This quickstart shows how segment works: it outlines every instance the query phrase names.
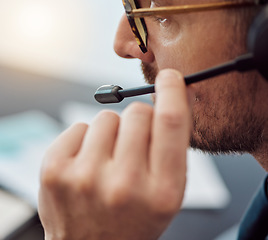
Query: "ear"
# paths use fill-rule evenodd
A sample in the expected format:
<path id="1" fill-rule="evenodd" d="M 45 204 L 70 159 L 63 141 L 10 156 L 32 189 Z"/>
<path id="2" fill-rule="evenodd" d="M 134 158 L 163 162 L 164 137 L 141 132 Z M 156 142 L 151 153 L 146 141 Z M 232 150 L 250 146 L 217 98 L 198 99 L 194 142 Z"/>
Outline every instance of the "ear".
<path id="1" fill-rule="evenodd" d="M 253 53 L 254 61 L 256 63 L 256 67 L 265 79 L 268 80 L 268 6 L 267 4 L 256 17 L 253 22 L 250 28 L 248 36 L 248 47 L 249 51 Z"/>

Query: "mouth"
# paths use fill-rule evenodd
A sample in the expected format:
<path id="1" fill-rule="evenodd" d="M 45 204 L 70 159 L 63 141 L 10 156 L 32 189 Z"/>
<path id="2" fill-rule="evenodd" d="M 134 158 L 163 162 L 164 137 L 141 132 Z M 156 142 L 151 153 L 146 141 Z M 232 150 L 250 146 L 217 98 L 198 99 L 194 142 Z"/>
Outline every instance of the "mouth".
<path id="1" fill-rule="evenodd" d="M 155 80 L 157 75 L 157 73 L 156 69 L 149 65 L 149 64 L 142 62 L 141 64 L 141 68 L 144 76 L 145 82 L 150 85 L 151 85 L 155 84 Z M 151 95 L 151 100 L 154 105 L 156 102 L 156 95 L 157 94 L 153 93 Z"/>

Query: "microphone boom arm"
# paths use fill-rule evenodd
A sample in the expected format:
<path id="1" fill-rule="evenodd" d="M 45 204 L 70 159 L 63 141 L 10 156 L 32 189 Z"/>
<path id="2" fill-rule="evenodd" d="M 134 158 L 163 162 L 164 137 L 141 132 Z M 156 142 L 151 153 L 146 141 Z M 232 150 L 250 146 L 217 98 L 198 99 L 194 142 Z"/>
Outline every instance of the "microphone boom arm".
<path id="1" fill-rule="evenodd" d="M 184 77 L 186 85 L 194 83 L 220 75 L 228 72 L 238 70 L 236 71 L 242 72 L 250 70 L 255 68 L 254 59 L 253 55 L 250 53 L 240 56 L 233 60 L 217 66 L 195 73 Z M 106 85 L 98 88 L 94 96 L 96 100 L 100 103 L 104 104 L 113 103 L 117 103 L 121 102 L 124 98 L 138 96 L 146 94 L 155 93 L 155 84 L 151 85 L 148 85 L 140 87 L 128 89 L 123 90 L 120 86 L 110 85 Z"/>

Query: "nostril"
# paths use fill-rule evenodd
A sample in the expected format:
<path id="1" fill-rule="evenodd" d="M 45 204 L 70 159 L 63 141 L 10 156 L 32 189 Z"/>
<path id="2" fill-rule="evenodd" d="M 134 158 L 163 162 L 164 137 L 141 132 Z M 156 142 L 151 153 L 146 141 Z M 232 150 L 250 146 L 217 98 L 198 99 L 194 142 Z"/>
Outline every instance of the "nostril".
<path id="1" fill-rule="evenodd" d="M 130 55 L 126 55 L 125 58 L 129 59 L 132 58 L 134 58 Z"/>

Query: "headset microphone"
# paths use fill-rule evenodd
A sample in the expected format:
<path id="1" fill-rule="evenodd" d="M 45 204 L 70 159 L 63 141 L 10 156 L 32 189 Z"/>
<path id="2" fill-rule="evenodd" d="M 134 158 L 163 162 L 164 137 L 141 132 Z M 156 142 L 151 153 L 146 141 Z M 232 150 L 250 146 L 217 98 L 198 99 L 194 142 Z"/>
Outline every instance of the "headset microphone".
<path id="1" fill-rule="evenodd" d="M 243 72 L 255 69 L 257 69 L 266 80 L 268 80 L 268 6 L 265 6 L 262 10 L 257 16 L 254 20 L 250 28 L 248 36 L 248 47 L 249 53 L 241 56 L 231 61 L 225 63 L 221 65 L 213 67 L 197 73 L 191 75 L 185 76 L 185 81 L 186 85 L 194 83 L 213 77 L 232 71 L 236 71 Z M 96 100 L 100 103 L 104 104 L 111 103 L 117 103 L 121 102 L 124 98 L 137 96 L 156 92 L 154 85 L 150 85 L 129 89 L 123 89 L 119 86 L 111 85 L 106 85 L 97 89 L 97 90 L 94 96 Z"/>
<path id="2" fill-rule="evenodd" d="M 254 61 L 256 65 L 256 69 L 260 72 L 265 79 L 268 80 L 268 4 L 267 6 L 268 0 L 263 0 L 267 4 L 255 18 L 249 30 L 248 39 L 248 51 L 254 53 Z"/>
<path id="3" fill-rule="evenodd" d="M 218 75 L 232 71 L 237 70 L 242 72 L 251 69 L 255 68 L 252 54 L 247 54 L 239 57 L 234 60 L 218 66 L 190 75 L 184 77 L 186 85 L 198 82 Z M 111 103 L 117 103 L 121 102 L 124 98 L 137 96 L 152 93 L 156 92 L 155 91 L 154 85 L 148 85 L 140 87 L 129 89 L 123 90 L 120 86 L 110 85 L 105 85 L 99 88 L 98 88 L 94 96 L 96 100 L 100 103 L 104 104 Z"/>

